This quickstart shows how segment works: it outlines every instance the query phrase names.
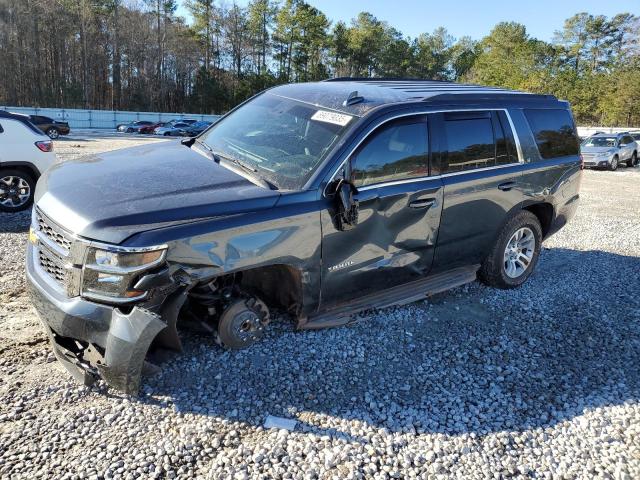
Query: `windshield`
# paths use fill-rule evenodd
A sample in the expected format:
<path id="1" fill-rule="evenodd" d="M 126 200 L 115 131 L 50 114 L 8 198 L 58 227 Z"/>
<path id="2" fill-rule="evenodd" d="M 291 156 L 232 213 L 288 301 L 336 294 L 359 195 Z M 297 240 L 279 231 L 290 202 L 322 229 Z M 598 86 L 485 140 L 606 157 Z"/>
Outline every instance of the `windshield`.
<path id="1" fill-rule="evenodd" d="M 219 156 L 241 163 L 255 170 L 257 175 L 271 182 L 281 189 L 300 189 L 344 132 L 353 117 L 349 115 L 326 110 L 272 94 L 265 93 L 244 105 L 216 124 L 199 139 L 207 145 Z"/>
<path id="2" fill-rule="evenodd" d="M 616 137 L 591 137 L 584 141 L 583 146 L 588 147 L 616 147 Z"/>

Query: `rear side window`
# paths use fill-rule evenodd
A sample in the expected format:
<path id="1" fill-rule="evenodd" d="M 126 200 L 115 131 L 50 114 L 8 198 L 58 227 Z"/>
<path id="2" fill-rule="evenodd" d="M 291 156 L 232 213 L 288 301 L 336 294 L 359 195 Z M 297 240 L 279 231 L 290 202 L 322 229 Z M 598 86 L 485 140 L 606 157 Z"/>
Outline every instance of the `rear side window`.
<path id="1" fill-rule="evenodd" d="M 382 126 L 370 135 L 351 160 L 352 178 L 354 185 L 361 186 L 425 176 L 428 176 L 428 136 L 426 123 L 421 116 L 419 119 L 392 121 Z"/>
<path id="2" fill-rule="evenodd" d="M 576 134 L 572 118 L 568 111 L 563 109 L 525 109 L 524 113 L 534 135 L 541 157 L 545 159 L 579 154 L 579 141 Z"/>
<path id="3" fill-rule="evenodd" d="M 446 113 L 444 119 L 444 125 L 448 148 L 448 164 L 447 173 L 491 166 L 495 165 L 495 152 L 494 135 L 490 112 L 463 113 Z"/>

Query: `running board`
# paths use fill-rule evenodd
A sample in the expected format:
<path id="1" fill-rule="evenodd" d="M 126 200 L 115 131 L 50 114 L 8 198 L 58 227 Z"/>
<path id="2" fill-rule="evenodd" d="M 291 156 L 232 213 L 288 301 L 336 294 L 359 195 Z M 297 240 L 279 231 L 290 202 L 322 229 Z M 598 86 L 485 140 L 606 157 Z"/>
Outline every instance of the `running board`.
<path id="1" fill-rule="evenodd" d="M 395 305 L 405 305 L 474 281 L 480 265 L 475 265 L 467 267 L 462 267 L 427 277 L 410 283 L 392 287 L 386 290 L 360 298 L 348 303 L 340 305 L 329 310 L 309 317 L 307 322 L 300 326 L 301 330 L 317 329 L 340 326 L 350 323 L 352 315 L 366 309 L 383 308 Z"/>

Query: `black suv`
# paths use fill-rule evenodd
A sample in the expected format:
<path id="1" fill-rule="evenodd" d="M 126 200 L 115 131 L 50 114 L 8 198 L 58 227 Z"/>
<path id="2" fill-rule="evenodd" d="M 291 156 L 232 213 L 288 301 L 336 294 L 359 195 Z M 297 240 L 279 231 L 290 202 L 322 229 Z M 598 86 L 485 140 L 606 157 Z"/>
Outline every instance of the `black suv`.
<path id="1" fill-rule="evenodd" d="M 68 135 L 70 132 L 70 128 L 67 122 L 57 121 L 48 117 L 37 115 L 29 115 L 29 120 L 52 139 L 57 139 L 61 135 Z"/>
<path id="2" fill-rule="evenodd" d="M 200 136 L 171 144 L 147 145 L 55 165 L 38 183 L 27 257 L 27 271 L 34 301 L 60 361 L 80 380 L 88 383 L 98 374 L 119 389 L 135 393 L 146 354 L 162 348 L 181 350 L 177 328 L 195 324 L 212 333 L 223 347 L 244 348 L 262 337 L 272 308 L 289 312 L 299 330 L 347 324 L 355 311 L 417 300 L 477 279 L 499 288 L 519 287 L 534 272 L 543 240 L 561 228 L 575 214 L 582 168 L 578 138 L 568 103 L 551 96 L 432 81 L 341 80 L 280 86 L 267 90 L 236 108 Z"/>

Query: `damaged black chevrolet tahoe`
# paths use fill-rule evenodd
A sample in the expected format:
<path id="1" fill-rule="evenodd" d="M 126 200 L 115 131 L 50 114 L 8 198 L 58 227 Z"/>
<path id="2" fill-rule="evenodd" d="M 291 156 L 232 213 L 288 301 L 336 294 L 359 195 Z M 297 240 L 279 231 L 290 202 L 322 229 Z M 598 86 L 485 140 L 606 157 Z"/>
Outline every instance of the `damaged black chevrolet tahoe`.
<path id="1" fill-rule="evenodd" d="M 299 330 L 344 325 L 356 311 L 413 301 L 477 279 L 499 288 L 518 287 L 535 269 L 542 241 L 562 227 L 575 214 L 582 168 L 575 126 L 567 103 L 552 97 L 477 86 L 425 81 L 341 80 L 281 86 L 265 91 L 235 109 L 197 138 L 146 145 L 57 164 L 38 181 L 27 259 L 27 272 L 34 301 L 58 358 L 77 379 L 88 384 L 100 375 L 114 388 L 135 394 L 148 352 L 182 349 L 178 330 L 196 320 L 225 347 L 246 347 L 262 337 L 273 309 L 288 312 Z"/>

